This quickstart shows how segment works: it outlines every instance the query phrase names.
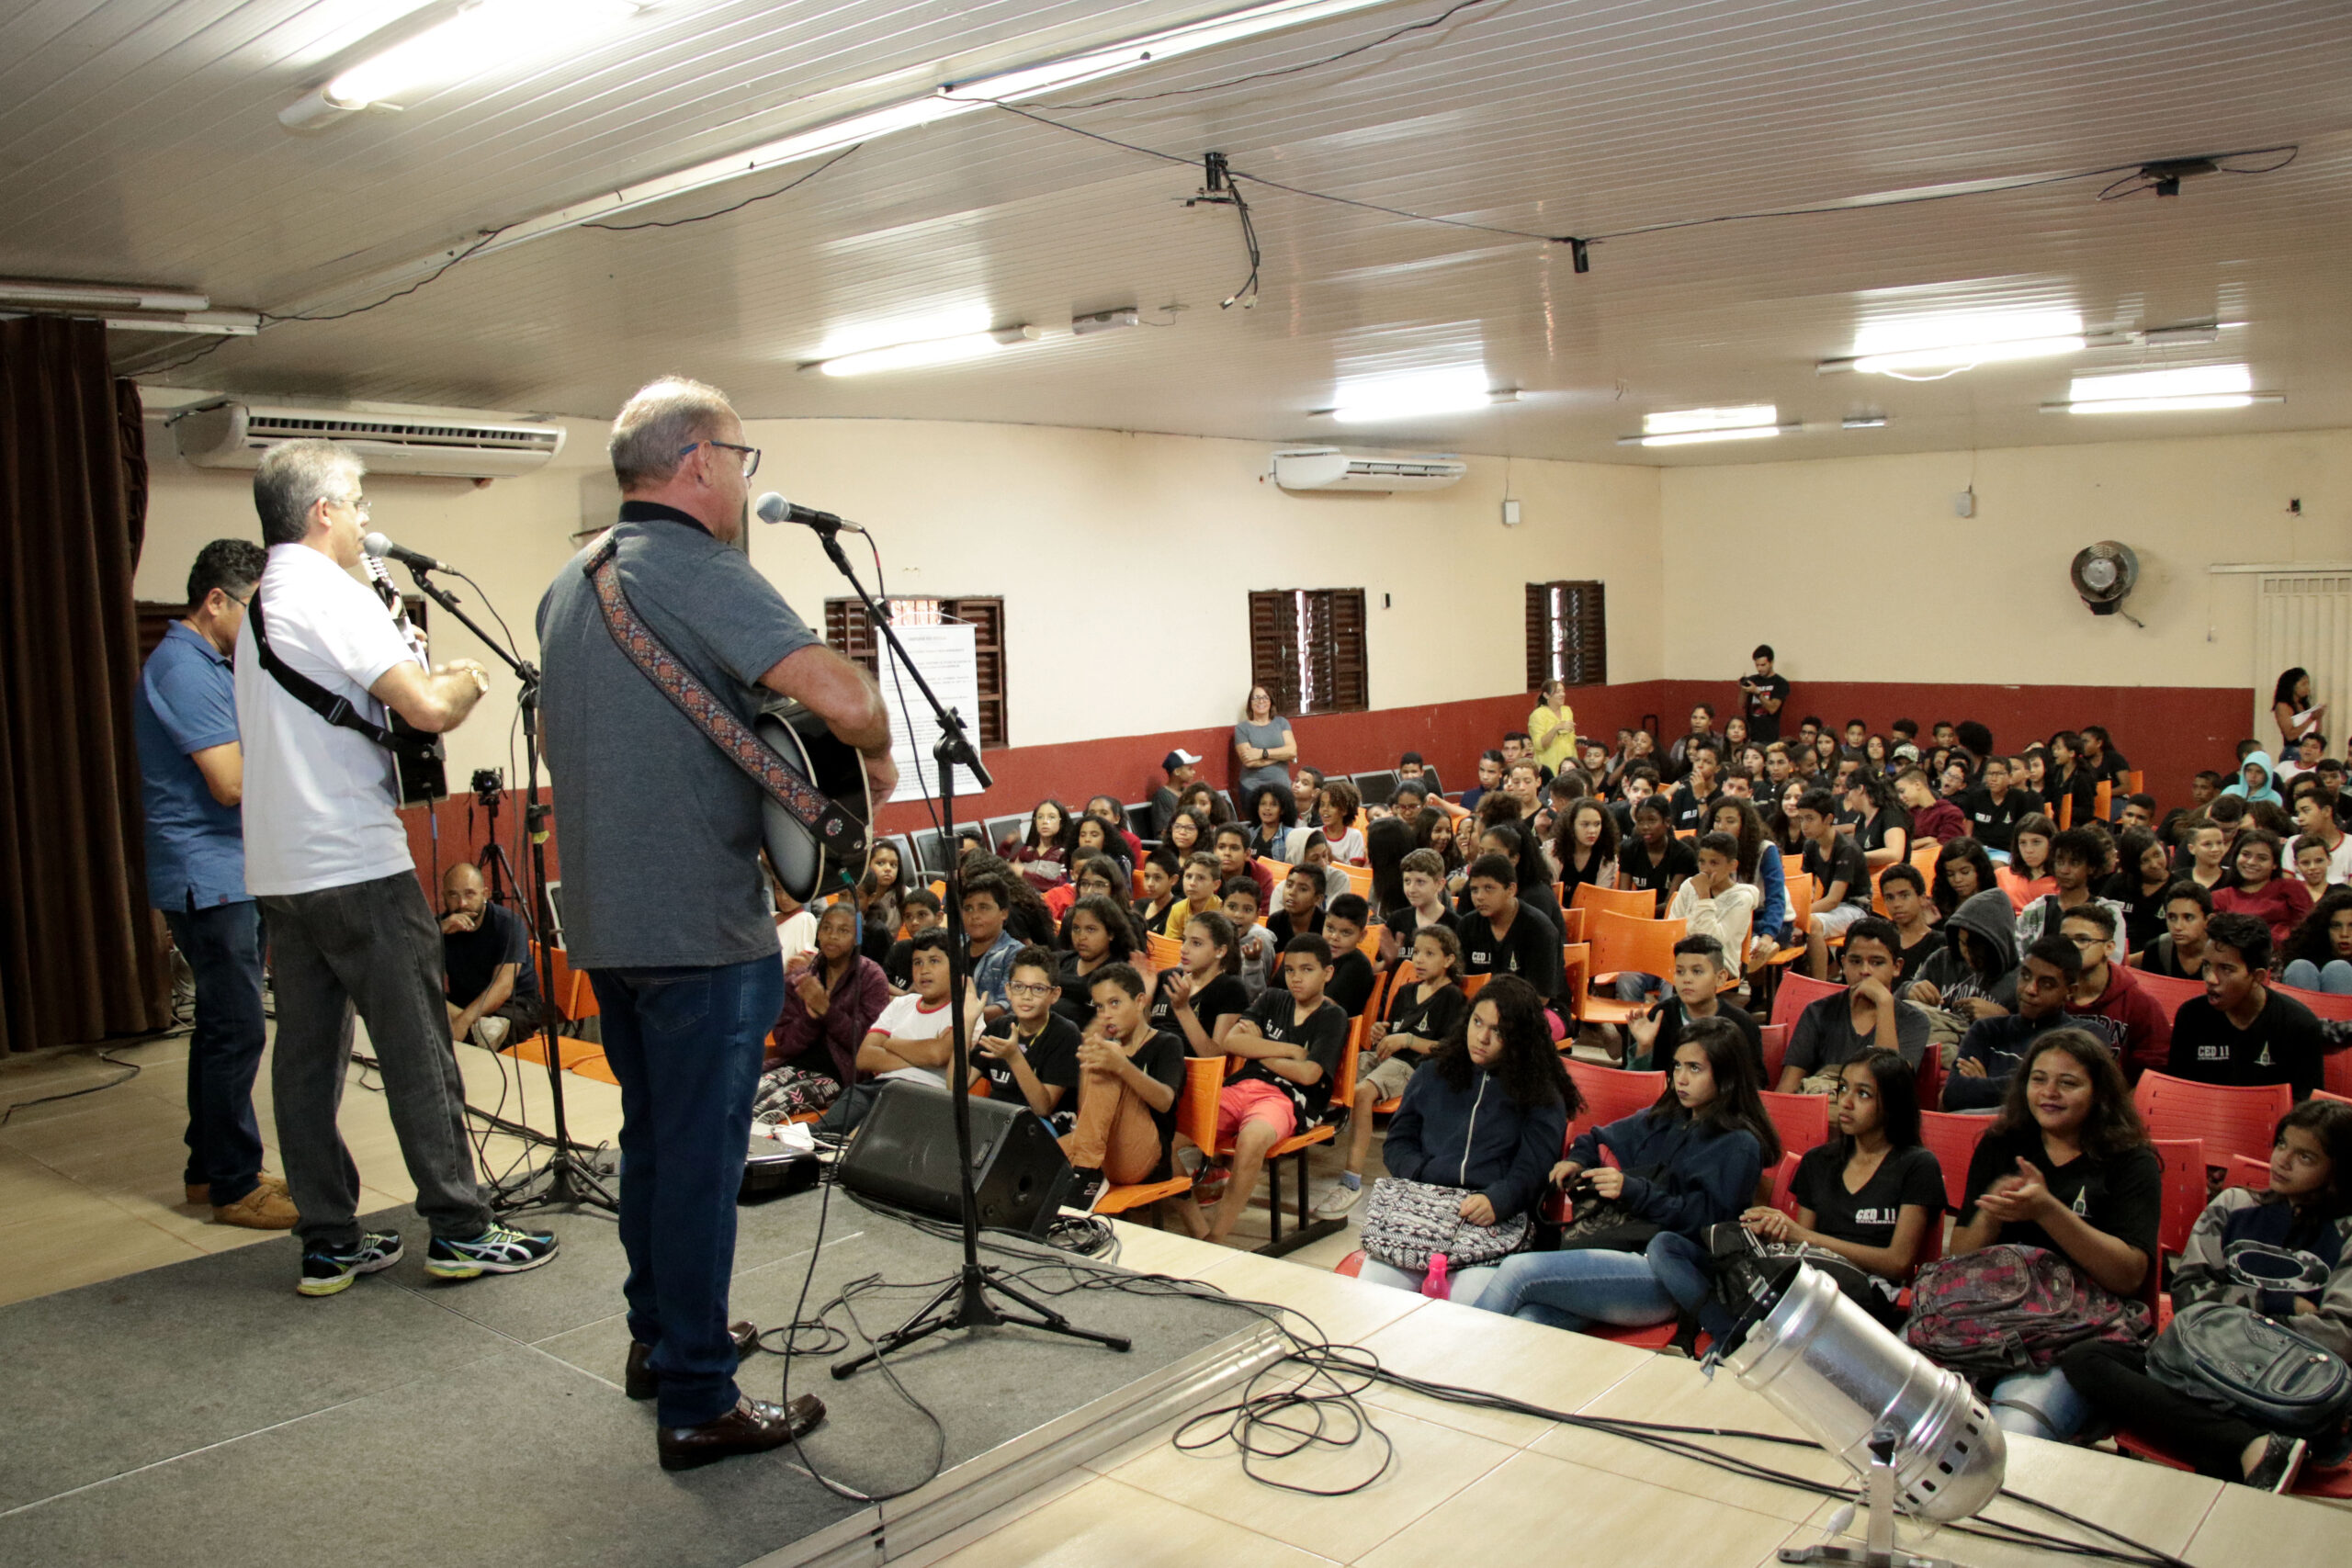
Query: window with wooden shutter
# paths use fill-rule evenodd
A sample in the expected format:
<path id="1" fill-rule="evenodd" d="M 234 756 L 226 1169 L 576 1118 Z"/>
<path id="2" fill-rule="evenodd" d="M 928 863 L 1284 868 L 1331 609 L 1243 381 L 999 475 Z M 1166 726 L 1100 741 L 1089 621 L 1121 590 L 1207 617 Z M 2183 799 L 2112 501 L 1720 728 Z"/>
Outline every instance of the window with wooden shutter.
<path id="1" fill-rule="evenodd" d="M 1000 597 L 940 597 L 936 598 L 894 598 L 888 602 L 894 625 L 903 626 L 964 622 L 974 626 L 979 700 L 978 716 L 968 716 L 983 750 L 1008 746 L 1003 600 Z M 855 599 L 827 599 L 825 634 L 827 645 L 879 676 L 878 643 L 863 604 Z"/>
<path id="2" fill-rule="evenodd" d="M 1556 581 L 1526 584 L 1527 688 L 1533 692 L 1554 678 L 1571 687 L 1607 683 L 1605 584 L 1599 581 Z"/>
<path id="3" fill-rule="evenodd" d="M 1250 595 L 1252 682 L 1269 690 L 1276 712 L 1290 716 L 1366 710 L 1369 705 L 1363 590 L 1261 590 Z"/>

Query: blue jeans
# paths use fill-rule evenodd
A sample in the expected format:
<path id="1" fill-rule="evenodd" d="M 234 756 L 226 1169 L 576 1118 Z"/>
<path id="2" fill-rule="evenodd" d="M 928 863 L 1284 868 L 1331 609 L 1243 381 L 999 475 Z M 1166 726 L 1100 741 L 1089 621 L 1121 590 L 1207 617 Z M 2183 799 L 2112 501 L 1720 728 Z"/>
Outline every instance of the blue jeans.
<path id="1" fill-rule="evenodd" d="M 2352 963 L 2340 959 L 2330 960 L 2324 966 L 2316 966 L 2306 959 L 2298 959 L 2287 964 L 2279 977 L 2282 983 L 2295 988 L 2337 994 L 2352 994 Z"/>
<path id="2" fill-rule="evenodd" d="M 1653 1238 L 1645 1256 L 1654 1274 L 1681 1316 L 1696 1318 L 1701 1328 L 1718 1342 L 1727 1337 L 1736 1319 L 1713 1294 L 1715 1270 L 1711 1254 L 1703 1241 L 1675 1232 L 1662 1232 Z"/>
<path id="3" fill-rule="evenodd" d="M 2031 1436 L 2055 1441 L 2068 1441 L 2087 1421 L 2092 1409 L 2059 1370 L 2054 1367 L 2045 1371 L 2011 1374 L 1995 1384 L 1988 1402 L 1996 1425 L 2006 1432 Z"/>
<path id="4" fill-rule="evenodd" d="M 1498 1265 L 1481 1265 L 1448 1272 L 1448 1300 L 1458 1303 L 1474 1305 L 1499 1269 Z M 1358 1275 L 1359 1280 L 1419 1293 L 1426 1272 L 1417 1274 L 1367 1255 Z"/>
<path id="5" fill-rule="evenodd" d="M 1677 1318 L 1677 1305 L 1644 1254 L 1594 1250 L 1521 1254 L 1508 1258 L 1476 1303 L 1479 1309 L 1579 1332 L 1595 1323 L 1629 1327 L 1647 1326 Z"/>
<path id="6" fill-rule="evenodd" d="M 736 1237 L 736 1204 L 765 1037 L 781 1009 L 785 985 L 780 953 L 731 965 L 596 970 L 590 976 L 602 1012 L 604 1049 L 621 1092 L 619 1235 L 630 1267 L 624 1291 L 631 1337 L 650 1348 L 650 1366 L 660 1376 L 659 1419 L 666 1427 L 699 1426 L 733 1407 L 740 1396 L 727 1310 Z"/>
<path id="7" fill-rule="evenodd" d="M 251 1098 L 266 1040 L 258 905 L 244 900 L 200 909 L 162 911 L 175 942 L 194 974 L 194 1021 L 187 1068 L 187 1111 L 186 1185 L 209 1185 L 211 1204 L 227 1207 L 247 1197 L 258 1183 L 264 1154 Z"/>

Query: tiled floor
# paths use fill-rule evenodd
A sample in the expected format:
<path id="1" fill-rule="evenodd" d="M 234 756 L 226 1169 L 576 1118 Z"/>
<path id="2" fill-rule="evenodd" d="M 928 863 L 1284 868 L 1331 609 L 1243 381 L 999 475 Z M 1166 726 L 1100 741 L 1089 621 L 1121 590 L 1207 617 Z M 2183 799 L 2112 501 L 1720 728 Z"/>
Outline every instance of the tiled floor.
<path id="1" fill-rule="evenodd" d="M 1390 1455 L 1374 1438 L 1255 1467 L 1288 1485 L 1333 1489 L 1379 1476 L 1350 1497 L 1306 1496 L 1250 1480 L 1231 1444 L 1180 1453 L 1162 1428 L 914 1555 L 944 1568 L 1191 1564 L 1412 1568 L 1430 1562 L 1608 1562 L 1614 1568 L 1761 1568 L 1781 1544 L 1817 1540 L 1836 1504 L 1549 1419 L 1464 1407 L 1383 1386 L 1363 1396 Z M 1329 1269 L 1356 1245 L 1352 1228 L 1280 1261 L 1122 1224 L 1123 1264 L 1198 1278 L 1238 1296 L 1279 1302 L 1309 1315 L 1331 1340 L 1365 1346 L 1386 1365 L 1433 1381 L 1502 1391 L 1547 1408 L 1793 1434 L 1775 1409 L 1724 1374 L 1709 1381 L 1690 1363 L 1510 1321 L 1340 1277 Z M 0 1301 L 114 1277 L 255 1239 L 180 1202 L 183 1041 L 164 1041 L 116 1054 L 143 1068 L 137 1080 L 85 1097 L 19 1111 L 0 1132 Z M 2071 1507 L 2204 1568 L 2332 1568 L 2352 1558 L 2352 1515 L 2091 1452 L 2018 1440 L 2008 1472 L 2014 1490 Z M 372 1208 L 413 1197 L 373 1078 L 355 1069 L 342 1120 Z M 459 1052 L 474 1101 L 536 1123 L 545 1122 L 544 1076 L 467 1047 Z M 105 1081 L 118 1070 L 74 1055 L 0 1068 L 0 1105 Z M 567 1077 L 567 1105 L 576 1134 L 593 1143 L 617 1125 L 616 1091 L 593 1081 Z M 1975 1568 L 2058 1560 L 1943 1531 L 1922 1547 Z M 1775 1447 L 1770 1461 L 1834 1483 L 1840 1467 L 1819 1453 Z M 2074 1537 L 2083 1532 L 2006 1502 L 1997 1516 Z M 495 1135 L 486 1145 L 492 1169 L 517 1157 L 516 1141 Z M 271 1139 L 266 1070 L 255 1097 L 266 1140 Z M 1338 1168 L 1337 1152 L 1317 1153 L 1318 1178 Z M 1247 1224 L 1262 1237 L 1262 1210 Z"/>

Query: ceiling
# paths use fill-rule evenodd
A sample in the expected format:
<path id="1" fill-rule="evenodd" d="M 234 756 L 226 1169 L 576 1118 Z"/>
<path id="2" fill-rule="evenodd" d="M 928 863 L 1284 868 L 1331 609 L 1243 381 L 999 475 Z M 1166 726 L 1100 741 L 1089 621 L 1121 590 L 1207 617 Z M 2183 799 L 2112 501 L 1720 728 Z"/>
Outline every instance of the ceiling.
<path id="1" fill-rule="evenodd" d="M 653 373 L 682 370 L 726 388 L 746 416 L 982 420 L 1641 463 L 1733 461 L 2352 425 L 2352 19 L 2342 0 L 1489 0 L 1338 63 L 1137 104 L 1067 107 L 1307 64 L 1444 11 L 1451 0 L 1395 3 L 1148 67 L 1028 105 L 1064 125 L 1335 197 L 1533 234 L 1616 234 L 1650 224 L 2294 142 L 2299 154 L 2275 174 L 2193 177 L 2177 198 L 2095 199 L 2111 177 L 1606 239 L 1578 276 L 1566 246 L 1247 186 L 1264 256 L 1257 306 L 1219 309 L 1248 271 L 1235 212 L 1182 204 L 1201 182 L 1191 168 L 993 108 L 875 140 L 797 188 L 701 223 L 622 233 L 573 228 L 466 259 L 406 295 L 343 320 L 283 322 L 171 369 L 209 341 L 117 333 L 118 363 L 152 384 L 605 416 Z M 599 42 L 481 73 L 308 134 L 276 117 L 414 0 L 21 0 L 0 8 L 0 276 L 135 282 L 201 290 L 219 307 L 322 316 L 379 300 L 426 276 L 417 262 L 529 217 L 976 73 L 1043 61 L 1238 7 L 1241 0 L 1080 5 L 1043 0 L 664 0 Z M 2098 349 L 1917 383 L 1815 370 L 1874 319 L 1982 307 L 2075 310 L 2090 329 L 2243 321 L 2204 347 Z M 2075 373 L 2243 358 L 2284 403 L 2222 412 L 2075 417 L 2040 412 Z M 1337 425 L 1317 414 L 1361 378 L 1469 365 L 1520 400 L 1396 425 Z M 981 362 L 835 379 L 797 368 L 829 348 L 895 341 L 948 316 L 1047 332 Z M 1619 446 L 1652 410 L 1758 401 L 1807 428 L 1777 440 L 1660 450 Z M 780 188 L 814 162 L 718 184 L 611 220 L 689 219 Z M 1130 304 L 1164 326 L 1071 337 L 1071 315 Z M 1885 414 L 1884 429 L 1841 431 L 1853 414 Z"/>

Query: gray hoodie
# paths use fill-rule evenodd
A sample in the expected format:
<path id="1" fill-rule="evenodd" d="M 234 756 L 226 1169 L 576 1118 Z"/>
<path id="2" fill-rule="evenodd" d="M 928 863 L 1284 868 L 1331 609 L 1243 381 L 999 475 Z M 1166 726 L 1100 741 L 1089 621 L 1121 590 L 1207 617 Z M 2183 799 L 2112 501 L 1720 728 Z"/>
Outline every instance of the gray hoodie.
<path id="1" fill-rule="evenodd" d="M 1912 981 L 1932 983 L 1947 1003 L 1962 997 L 1984 997 L 2014 1012 L 2018 955 L 2015 935 L 2015 910 L 2006 893 L 1995 887 L 1982 891 L 1962 901 L 1943 923 L 1945 946 L 1926 959 Z M 1996 952 L 1998 973 L 1989 977 L 1971 966 L 1960 950 L 1959 934 L 1965 930 Z M 1906 999 L 1910 986 L 1903 987 Z"/>

